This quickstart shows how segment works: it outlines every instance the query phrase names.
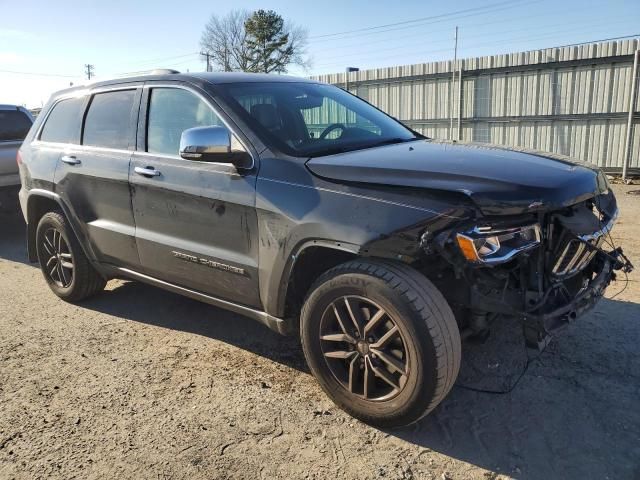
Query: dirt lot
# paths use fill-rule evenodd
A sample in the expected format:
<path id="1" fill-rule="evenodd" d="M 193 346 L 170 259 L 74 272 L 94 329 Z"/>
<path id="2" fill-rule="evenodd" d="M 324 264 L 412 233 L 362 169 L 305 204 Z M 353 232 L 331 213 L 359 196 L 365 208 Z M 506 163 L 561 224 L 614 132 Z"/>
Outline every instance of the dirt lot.
<path id="1" fill-rule="evenodd" d="M 107 478 L 190 479 L 235 478 L 258 479 L 290 478 L 479 479 L 507 478 L 640 479 L 640 273 L 634 272 L 625 291 L 612 300 L 603 300 L 594 312 L 574 324 L 539 356 L 522 348 L 517 327 L 507 320 L 486 345 L 465 347 L 465 364 L 457 387 L 433 414 L 410 428 L 384 432 L 357 422 L 333 406 L 309 374 L 296 339 L 281 337 L 245 318 L 137 283 L 111 281 L 107 292 L 78 307 L 64 303 L 49 292 L 37 268 L 25 262 L 24 226 L 18 214 L 3 217 L 0 233 L 0 478 Z M 627 194 L 640 186 L 617 187 L 622 216 L 614 236 L 640 267 L 640 195 Z M 502 394 L 481 393 L 468 387 L 506 391 L 515 384 L 513 391 Z M 608 297 L 623 288 L 620 281 L 609 288 Z M 528 370 L 517 384 L 528 355 L 531 359 Z"/>

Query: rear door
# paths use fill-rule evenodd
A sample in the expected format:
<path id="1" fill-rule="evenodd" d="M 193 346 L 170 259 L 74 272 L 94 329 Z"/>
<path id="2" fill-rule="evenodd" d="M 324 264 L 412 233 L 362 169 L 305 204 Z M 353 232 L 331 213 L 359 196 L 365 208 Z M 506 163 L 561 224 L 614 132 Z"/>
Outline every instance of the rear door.
<path id="1" fill-rule="evenodd" d="M 194 127 L 216 125 L 225 126 L 221 112 L 215 110 L 206 93 L 187 86 L 174 84 L 150 84 L 145 85 L 139 125 L 138 150 L 134 153 L 130 168 L 133 208 L 136 225 L 136 239 L 140 260 L 145 273 L 163 280 L 244 305 L 254 307 L 260 307 L 257 270 L 258 248 L 257 218 L 255 210 L 256 168 L 240 172 L 231 164 L 185 160 L 179 156 L 179 144 L 182 131 Z M 154 171 L 154 176 L 139 172 Z"/>
<path id="2" fill-rule="evenodd" d="M 80 145 L 67 145 L 61 156 L 56 173 L 56 190 L 70 207 L 85 231 L 97 259 L 101 262 L 127 266 L 138 266 L 139 262 L 135 241 L 135 228 L 128 179 L 129 165 L 135 144 L 137 119 L 141 93 L 141 84 L 125 84 L 92 92 L 88 99 L 84 118 Z"/>
<path id="3" fill-rule="evenodd" d="M 29 161 L 29 175 L 23 178 L 25 189 L 41 188 L 45 190 L 54 191 L 55 172 L 58 167 L 60 158 L 68 149 L 75 148 L 80 144 L 83 113 L 86 105 L 87 97 L 81 95 L 55 99 L 53 104 L 42 113 L 41 122 L 32 142 L 21 147 L 28 153 L 26 157 Z"/>

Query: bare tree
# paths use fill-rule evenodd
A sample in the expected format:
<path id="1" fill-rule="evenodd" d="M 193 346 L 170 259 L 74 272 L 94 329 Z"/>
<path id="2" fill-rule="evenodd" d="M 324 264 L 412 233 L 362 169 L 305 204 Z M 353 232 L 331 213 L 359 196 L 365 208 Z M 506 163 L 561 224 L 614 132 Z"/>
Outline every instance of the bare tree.
<path id="1" fill-rule="evenodd" d="M 256 51 L 247 32 L 246 24 L 256 14 L 245 10 L 234 10 L 223 16 L 212 15 L 206 25 L 201 37 L 200 45 L 204 53 L 208 54 L 215 69 L 225 71 L 245 71 L 249 72 L 266 71 L 263 62 L 256 61 Z M 277 68 L 269 68 L 268 71 L 286 72 L 287 65 L 297 65 L 307 69 L 309 64 L 306 54 L 307 36 L 306 29 L 285 21 L 282 30 L 283 37 L 287 39 L 283 47 L 287 52 L 286 62 Z"/>
<path id="2" fill-rule="evenodd" d="M 248 48 L 246 42 L 245 22 L 250 16 L 250 12 L 243 10 L 233 10 L 224 16 L 220 17 L 213 14 L 205 26 L 200 43 L 202 49 L 209 54 L 213 64 L 218 70 L 229 71 L 246 71 L 250 62 Z"/>
<path id="3" fill-rule="evenodd" d="M 293 52 L 290 61 L 290 65 L 296 65 L 307 71 L 312 67 L 312 61 L 307 51 L 308 39 L 308 30 L 305 28 L 294 24 L 288 21 L 285 21 L 284 29 L 289 33 L 289 44 Z"/>

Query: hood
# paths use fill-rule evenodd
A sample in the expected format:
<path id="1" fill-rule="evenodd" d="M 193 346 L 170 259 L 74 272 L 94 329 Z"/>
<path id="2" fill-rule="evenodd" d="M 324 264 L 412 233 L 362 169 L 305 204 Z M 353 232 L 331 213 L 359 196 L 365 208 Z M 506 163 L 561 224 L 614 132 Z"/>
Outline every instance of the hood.
<path id="1" fill-rule="evenodd" d="M 314 175 L 336 181 L 412 187 L 463 193 L 471 199 L 484 215 L 501 215 L 546 210 L 553 210 L 577 203 L 607 190 L 606 178 L 597 168 L 582 164 L 560 155 L 521 150 L 514 150 L 483 144 L 440 142 L 424 140 L 309 159 L 307 166 Z"/>

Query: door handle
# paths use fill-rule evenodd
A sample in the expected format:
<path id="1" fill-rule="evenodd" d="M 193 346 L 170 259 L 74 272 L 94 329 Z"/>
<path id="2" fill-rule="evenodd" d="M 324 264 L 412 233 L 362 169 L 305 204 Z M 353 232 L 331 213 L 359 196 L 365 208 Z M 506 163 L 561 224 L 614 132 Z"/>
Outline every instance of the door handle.
<path id="1" fill-rule="evenodd" d="M 138 174 L 147 177 L 153 177 L 161 175 L 161 172 L 157 170 L 156 171 L 154 167 L 135 167 L 134 171 Z"/>
<path id="2" fill-rule="evenodd" d="M 61 161 L 67 164 L 72 165 L 77 165 L 81 163 L 81 161 L 74 156 L 72 155 L 64 155 L 61 157 Z"/>

